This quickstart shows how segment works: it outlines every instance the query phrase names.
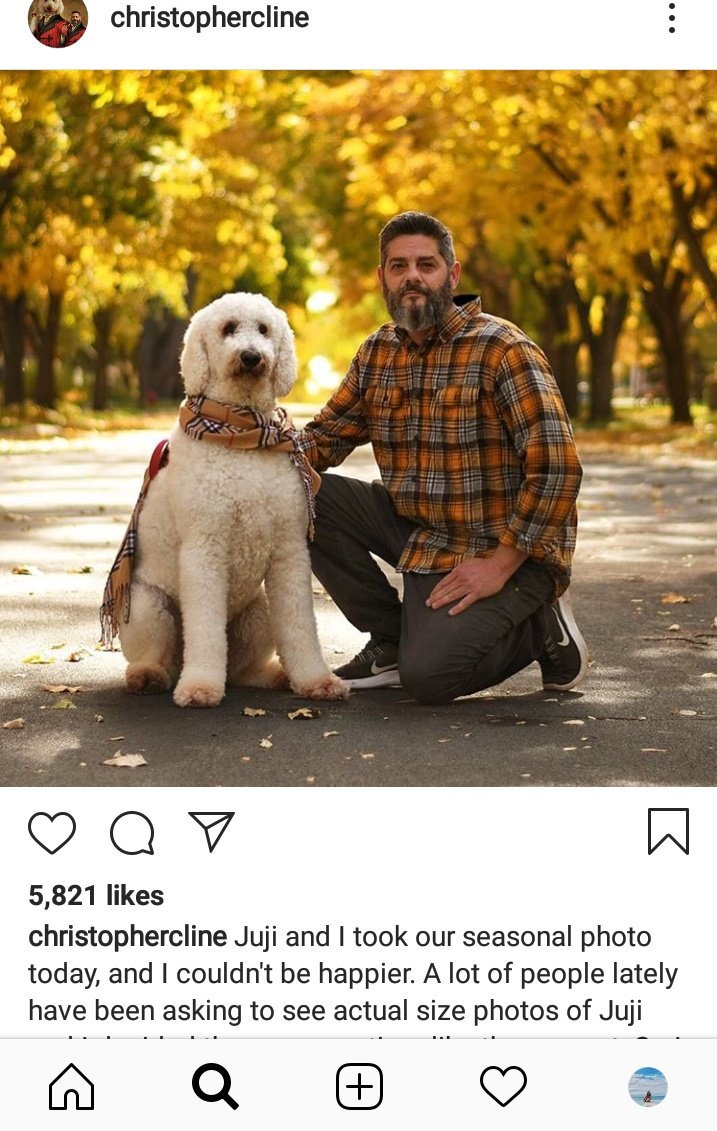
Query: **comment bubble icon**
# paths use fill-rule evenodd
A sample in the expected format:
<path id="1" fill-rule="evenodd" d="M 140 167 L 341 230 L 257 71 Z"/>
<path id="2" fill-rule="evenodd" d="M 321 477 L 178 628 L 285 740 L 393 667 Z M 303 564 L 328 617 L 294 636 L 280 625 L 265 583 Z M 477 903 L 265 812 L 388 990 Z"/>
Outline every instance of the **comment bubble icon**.
<path id="1" fill-rule="evenodd" d="M 127 811 L 117 816 L 112 823 L 110 830 L 110 838 L 113 845 L 119 852 L 127 855 L 154 854 L 153 846 L 154 830 L 152 823 L 146 815 L 137 811 Z"/>

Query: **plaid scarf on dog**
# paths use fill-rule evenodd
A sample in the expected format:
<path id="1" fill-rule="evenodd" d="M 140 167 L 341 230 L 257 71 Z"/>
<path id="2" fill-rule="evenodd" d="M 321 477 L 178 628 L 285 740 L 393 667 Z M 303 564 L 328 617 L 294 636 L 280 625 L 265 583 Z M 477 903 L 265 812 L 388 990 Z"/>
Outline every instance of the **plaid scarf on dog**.
<path id="1" fill-rule="evenodd" d="M 259 413 L 247 408 L 238 408 L 200 395 L 185 398 L 180 407 L 179 422 L 184 432 L 192 439 L 246 450 L 266 448 L 289 453 L 291 460 L 300 472 L 307 502 L 309 539 L 313 539 L 315 511 L 314 497 L 321 483 L 320 477 L 298 447 L 296 430 L 285 409 L 279 406 L 269 415 Z M 120 615 L 126 624 L 129 620 L 132 566 L 137 547 L 137 535 L 139 515 L 153 477 L 169 461 L 169 445 L 165 439 L 155 450 L 145 473 L 141 489 L 121 545 L 107 578 L 100 613 L 103 646 L 110 648 L 119 628 Z"/>

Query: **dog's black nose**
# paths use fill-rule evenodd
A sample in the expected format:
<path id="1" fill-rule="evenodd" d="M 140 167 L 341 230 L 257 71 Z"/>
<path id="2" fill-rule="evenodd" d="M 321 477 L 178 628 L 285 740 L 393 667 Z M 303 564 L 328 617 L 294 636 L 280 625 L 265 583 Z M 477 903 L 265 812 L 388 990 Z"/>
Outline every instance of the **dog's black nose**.
<path id="1" fill-rule="evenodd" d="M 261 354 L 253 350 L 243 350 L 240 355 L 241 361 L 243 366 L 250 369 L 256 367 L 261 360 Z"/>

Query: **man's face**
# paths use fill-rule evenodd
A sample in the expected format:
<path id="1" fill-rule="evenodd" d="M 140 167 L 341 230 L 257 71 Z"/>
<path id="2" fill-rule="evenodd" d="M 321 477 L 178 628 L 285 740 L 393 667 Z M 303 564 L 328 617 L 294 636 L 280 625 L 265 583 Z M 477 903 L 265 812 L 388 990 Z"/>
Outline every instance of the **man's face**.
<path id="1" fill-rule="evenodd" d="M 81 21 L 81 15 L 77 12 L 72 12 L 70 21 L 73 26 L 79 25 Z"/>
<path id="2" fill-rule="evenodd" d="M 396 324 L 409 331 L 424 331 L 440 323 L 452 308 L 454 290 L 460 274 L 460 265 L 456 262 L 449 268 L 439 251 L 438 239 L 422 235 L 403 235 L 395 238 L 389 243 L 384 266 L 378 268 L 378 276 L 389 313 Z"/>

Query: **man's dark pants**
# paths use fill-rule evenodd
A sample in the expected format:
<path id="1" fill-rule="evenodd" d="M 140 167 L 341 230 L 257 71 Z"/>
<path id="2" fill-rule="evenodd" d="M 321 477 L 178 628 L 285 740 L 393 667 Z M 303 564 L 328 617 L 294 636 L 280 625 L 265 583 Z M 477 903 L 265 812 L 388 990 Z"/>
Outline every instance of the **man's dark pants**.
<path id="1" fill-rule="evenodd" d="M 371 554 L 395 567 L 416 524 L 398 515 L 389 494 L 380 482 L 369 483 L 336 474 L 325 474 L 316 501 L 317 510 L 315 539 L 310 545 L 313 572 L 348 620 L 358 629 L 381 641 L 399 643 L 399 672 L 403 688 L 421 703 L 441 703 L 496 685 L 537 659 L 543 648 L 546 631 L 546 604 L 553 599 L 554 583 L 546 567 L 528 558 L 497 595 L 477 601 L 460 614 L 449 616 L 449 605 L 436 610 L 428 608 L 424 602 L 443 574 L 404 573 L 403 602 Z"/>

